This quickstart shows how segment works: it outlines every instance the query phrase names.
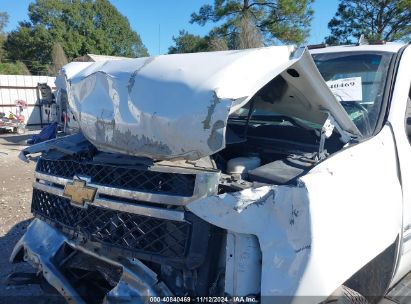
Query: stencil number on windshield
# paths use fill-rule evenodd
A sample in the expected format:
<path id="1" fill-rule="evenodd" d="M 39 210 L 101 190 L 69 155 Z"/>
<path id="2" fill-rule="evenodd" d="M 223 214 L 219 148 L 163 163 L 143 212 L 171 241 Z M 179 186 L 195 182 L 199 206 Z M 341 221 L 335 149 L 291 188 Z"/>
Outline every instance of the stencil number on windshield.
<path id="1" fill-rule="evenodd" d="M 326 82 L 328 86 L 335 96 L 339 101 L 362 101 L 362 92 L 361 77 L 353 77 L 351 78 L 344 78 L 336 80 L 331 80 Z"/>

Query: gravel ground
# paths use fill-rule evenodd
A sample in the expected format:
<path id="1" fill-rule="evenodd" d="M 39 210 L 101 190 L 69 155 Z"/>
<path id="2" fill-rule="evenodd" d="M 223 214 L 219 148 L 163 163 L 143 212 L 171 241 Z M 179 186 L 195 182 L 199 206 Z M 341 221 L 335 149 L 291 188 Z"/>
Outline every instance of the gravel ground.
<path id="1" fill-rule="evenodd" d="M 10 286 L 6 285 L 4 281 L 9 274 L 15 271 L 30 272 L 35 271 L 28 263 L 10 264 L 9 257 L 14 246 L 19 239 L 24 233 L 32 218 L 30 211 L 33 177 L 35 162 L 26 163 L 18 159 L 18 154 L 25 146 L 25 142 L 35 132 L 29 132 L 25 135 L 7 134 L 0 134 L 0 303 L 54 303 L 61 302 L 61 299 L 56 299 L 53 297 L 45 296 L 38 285 Z"/>

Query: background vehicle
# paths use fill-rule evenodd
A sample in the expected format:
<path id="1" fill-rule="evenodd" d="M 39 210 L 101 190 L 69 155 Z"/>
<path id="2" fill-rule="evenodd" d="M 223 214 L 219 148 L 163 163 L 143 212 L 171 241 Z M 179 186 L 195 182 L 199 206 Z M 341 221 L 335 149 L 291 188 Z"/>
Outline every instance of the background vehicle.
<path id="1" fill-rule="evenodd" d="M 25 101 L 21 100 L 16 100 L 15 105 L 16 103 L 16 114 L 10 112 L 8 116 L 4 113 L 0 112 L 0 129 L 6 129 L 10 130 L 19 134 L 24 134 L 25 132 L 25 118 L 23 114 L 24 109 L 27 109 L 27 104 Z"/>

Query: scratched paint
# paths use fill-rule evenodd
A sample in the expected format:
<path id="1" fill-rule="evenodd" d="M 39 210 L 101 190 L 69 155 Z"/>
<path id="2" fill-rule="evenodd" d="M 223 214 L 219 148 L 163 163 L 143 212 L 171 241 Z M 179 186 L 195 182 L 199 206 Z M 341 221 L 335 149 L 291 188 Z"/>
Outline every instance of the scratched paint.
<path id="1" fill-rule="evenodd" d="M 390 130 L 387 125 L 378 135 L 360 144 L 352 146 L 325 159 L 304 176 L 300 177 L 296 185 L 273 185 L 207 197 L 186 205 L 189 210 L 206 221 L 235 233 L 254 235 L 258 238 L 262 255 L 261 292 L 262 303 L 270 303 L 270 296 L 286 296 L 287 302 L 302 300 L 306 303 L 318 303 L 324 300 L 348 279 L 395 241 L 401 228 L 402 200 L 401 186 L 398 180 L 395 151 L 395 145 Z M 374 151 L 378 151 L 378 158 L 373 157 Z M 387 160 L 381 163 L 380 158 Z"/>
<path id="2" fill-rule="evenodd" d="M 315 73 L 321 84 L 322 80 L 307 50 L 300 58 L 289 59 L 293 47 L 281 46 L 240 51 L 231 51 L 161 56 L 146 58 L 89 63 L 71 63 L 64 67 L 56 82 L 57 88 L 66 90 L 69 104 L 85 136 L 98 148 L 103 151 L 150 157 L 159 160 L 182 159 L 194 160 L 211 155 L 225 148 L 225 135 L 228 116 L 246 104 L 262 87 L 279 74 L 286 78 L 287 67 L 306 69 L 305 74 Z M 308 113 L 312 121 L 321 123 L 324 117 L 323 109 L 335 113 L 336 121 L 351 130 L 356 128 L 338 102 L 328 102 L 334 97 L 324 83 L 324 92 L 313 96 L 311 100 L 300 103 L 302 108 L 294 109 L 296 105 L 279 104 L 285 113 L 304 118 Z M 306 92 L 313 84 L 304 82 L 307 87 Z M 311 109 L 322 109 L 316 112 Z M 291 78 L 287 81 L 297 81 Z"/>
<path id="3" fill-rule="evenodd" d="M 261 289 L 261 295 L 292 295 L 298 288 L 298 278 L 302 273 L 307 263 L 311 253 L 310 248 L 312 240 L 308 191 L 302 182 L 296 186 L 265 186 L 254 189 L 246 189 L 239 192 L 222 194 L 205 198 L 191 203 L 187 206 L 190 211 L 212 224 L 234 232 L 255 235 L 258 239 L 261 246 L 262 258 Z M 292 213 L 297 214 L 292 225 L 288 222 Z"/>
<path id="4" fill-rule="evenodd" d="M 307 88 L 303 88 L 308 94 L 313 81 L 321 84 L 323 81 L 307 51 L 299 58 L 290 59 L 292 47 L 282 46 L 240 51 L 215 52 L 195 54 L 184 54 L 91 63 L 72 63 L 64 67 L 56 82 L 57 88 L 66 90 L 70 107 L 76 117 L 85 136 L 100 150 L 149 157 L 156 159 L 188 159 L 193 160 L 216 153 L 225 148 L 225 132 L 229 115 L 245 105 L 262 87 L 279 74 L 285 77 L 287 68 L 292 67 L 299 68 L 301 72 L 315 76 L 306 78 L 303 83 Z M 324 92 L 313 95 L 311 99 L 300 103 L 301 107 L 296 109 L 295 105 L 279 104 L 279 112 L 303 118 L 309 118 L 314 122 L 322 122 L 325 110 L 333 113 L 337 123 L 350 132 L 356 133 L 356 129 L 339 103 L 335 101 L 331 92 L 325 84 L 321 88 Z M 298 81 L 290 77 L 289 82 Z"/>

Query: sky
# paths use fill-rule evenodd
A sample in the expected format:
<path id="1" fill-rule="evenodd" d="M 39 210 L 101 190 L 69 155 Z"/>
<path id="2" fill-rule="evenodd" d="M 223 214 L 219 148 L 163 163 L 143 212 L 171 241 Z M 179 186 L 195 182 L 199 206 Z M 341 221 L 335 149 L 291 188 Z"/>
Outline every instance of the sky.
<path id="1" fill-rule="evenodd" d="M 173 43 L 172 37 L 177 36 L 180 30 L 184 29 L 191 33 L 199 35 L 206 35 L 213 26 L 210 22 L 203 27 L 198 25 L 189 23 L 191 13 L 197 11 L 204 3 L 212 3 L 214 0 L 115 0 L 111 0 L 111 3 L 125 16 L 129 19 L 131 26 L 140 36 L 143 42 L 151 55 L 165 54 Z M 314 12 L 314 16 L 311 28 L 311 33 L 308 43 L 314 44 L 323 42 L 324 37 L 329 34 L 327 26 L 328 22 L 334 15 L 337 9 L 338 4 L 338 0 L 315 0 L 313 6 Z M 10 16 L 10 21 L 5 31 L 10 31 L 16 29 L 19 21 L 28 20 L 27 11 L 29 3 L 33 0 L 0 0 L 0 11 L 6 11 Z"/>

